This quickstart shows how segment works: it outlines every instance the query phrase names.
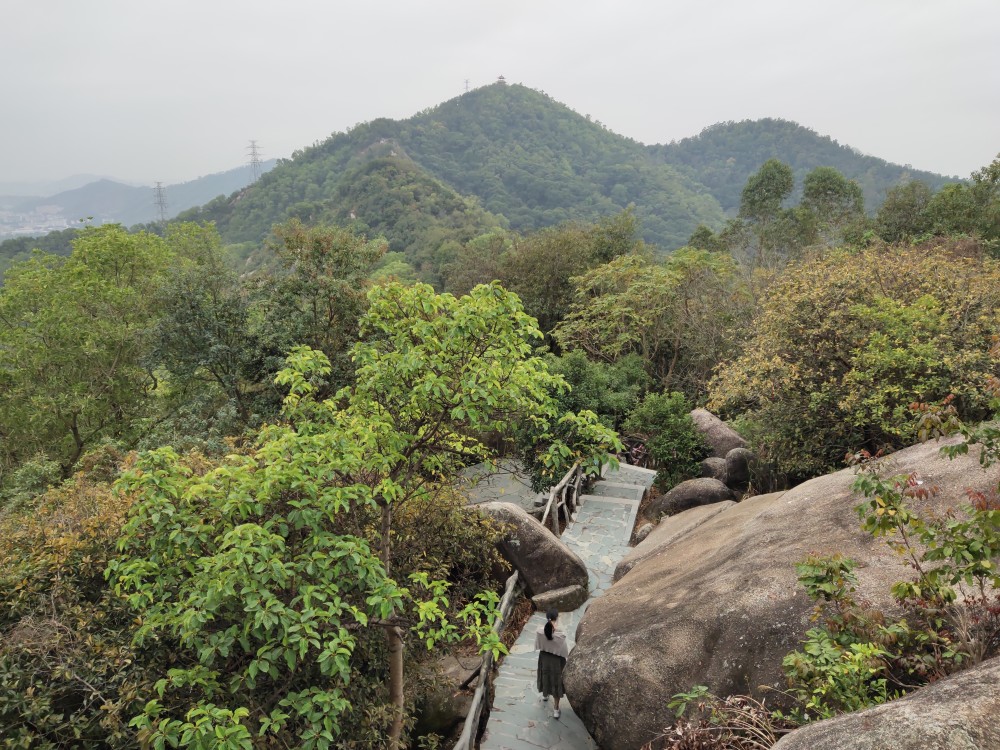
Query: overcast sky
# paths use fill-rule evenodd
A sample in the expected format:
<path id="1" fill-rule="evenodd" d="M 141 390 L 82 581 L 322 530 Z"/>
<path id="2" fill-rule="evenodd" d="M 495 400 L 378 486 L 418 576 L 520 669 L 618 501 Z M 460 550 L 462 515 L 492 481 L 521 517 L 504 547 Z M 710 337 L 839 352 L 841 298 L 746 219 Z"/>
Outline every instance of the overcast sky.
<path id="1" fill-rule="evenodd" d="M 620 133 L 650 144 L 688 137 L 717 121 L 778 117 L 793 120 L 869 154 L 922 169 L 963 176 L 993 160 L 1000 148 L 1000 0 L 637 0 L 507 0 L 485 3 L 474 0 L 87 0 L 0 0 L 0 181 L 56 179 L 78 173 L 94 173 L 142 183 L 182 181 L 245 164 L 248 141 L 256 139 L 265 157 L 282 157 L 355 124 L 379 117 L 404 118 L 462 93 L 466 80 L 474 88 L 500 76 L 539 90 Z"/>

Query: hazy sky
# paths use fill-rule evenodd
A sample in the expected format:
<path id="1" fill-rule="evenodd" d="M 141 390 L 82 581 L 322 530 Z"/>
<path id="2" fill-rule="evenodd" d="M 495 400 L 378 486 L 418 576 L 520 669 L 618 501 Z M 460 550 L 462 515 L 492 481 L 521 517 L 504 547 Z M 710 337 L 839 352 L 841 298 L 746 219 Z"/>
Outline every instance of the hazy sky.
<path id="1" fill-rule="evenodd" d="M 472 87 L 493 82 L 500 75 L 543 92 L 618 132 L 649 144 L 680 139 L 718 121 L 778 117 L 793 120 L 870 154 L 923 169 L 963 176 L 993 160 L 1000 148 L 1000 0 L 637 0 L 507 0 L 487 3 L 465 0 L 0 0 L 0 181 L 55 179 L 77 173 L 97 173 L 142 183 L 181 181 L 244 164 L 249 140 L 257 139 L 265 157 L 282 157 L 355 124 L 379 117 L 403 118 L 462 93 L 467 79 Z"/>

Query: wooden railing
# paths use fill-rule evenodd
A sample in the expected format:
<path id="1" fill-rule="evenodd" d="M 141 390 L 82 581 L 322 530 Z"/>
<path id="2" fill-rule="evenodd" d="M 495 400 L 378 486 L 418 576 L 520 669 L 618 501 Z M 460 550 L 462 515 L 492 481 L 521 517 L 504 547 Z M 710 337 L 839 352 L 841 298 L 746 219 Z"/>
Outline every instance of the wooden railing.
<path id="1" fill-rule="evenodd" d="M 584 479 L 581 465 L 577 461 L 559 483 L 550 489 L 549 496 L 541 521 L 543 527 L 549 520 L 552 532 L 556 537 L 560 537 L 559 511 L 564 510 L 567 521 L 579 506 L 580 492 Z M 486 652 L 478 669 L 479 679 L 462 733 L 452 750 L 473 750 L 493 662 L 492 652 Z M 494 624 L 494 629 L 499 635 L 503 630 L 513 604 L 515 590 L 519 577 L 517 571 L 507 579 L 505 591 L 499 606 L 499 615 Z"/>
<path id="2" fill-rule="evenodd" d="M 549 521 L 553 534 L 557 537 L 562 536 L 559 521 L 559 510 L 564 509 L 567 522 L 574 511 L 579 507 L 580 491 L 583 481 L 583 473 L 580 463 L 578 462 L 573 465 L 560 482 L 550 489 L 548 501 L 541 520 L 543 526 Z"/>
<path id="3" fill-rule="evenodd" d="M 479 668 L 479 679 L 473 698 L 469 713 L 466 719 L 461 736 L 455 745 L 453 750 L 472 750 L 475 740 L 484 704 L 484 699 L 493 665 L 493 655 L 490 650 L 484 656 Z M 519 576 L 516 570 L 507 580 L 504 594 L 499 605 L 499 614 L 493 626 L 494 631 L 499 635 L 503 630 L 509 615 L 512 609 Z"/>

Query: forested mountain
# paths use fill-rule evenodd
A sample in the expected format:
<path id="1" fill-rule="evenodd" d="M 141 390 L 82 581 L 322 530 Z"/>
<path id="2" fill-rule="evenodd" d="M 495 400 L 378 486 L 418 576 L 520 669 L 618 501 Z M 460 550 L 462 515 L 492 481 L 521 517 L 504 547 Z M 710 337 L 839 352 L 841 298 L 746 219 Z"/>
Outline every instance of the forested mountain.
<path id="1" fill-rule="evenodd" d="M 661 159 L 706 186 L 728 214 L 735 214 L 739 207 L 741 192 L 748 178 L 770 159 L 775 158 L 792 167 L 796 182 L 795 198 L 801 194 L 802 181 L 807 173 L 817 167 L 833 167 L 862 188 L 867 209 L 872 214 L 884 200 L 888 189 L 906 180 L 920 180 L 935 190 L 956 179 L 887 162 L 882 159 L 865 155 L 853 148 L 791 121 L 768 118 L 762 120 L 718 123 L 707 128 L 698 135 L 667 144 L 652 146 L 651 150 Z"/>
<path id="2" fill-rule="evenodd" d="M 334 136 L 283 161 L 252 190 L 225 204 L 215 203 L 204 212 L 185 215 L 187 219 L 215 218 L 226 240 L 232 242 L 255 241 L 269 231 L 271 225 L 301 212 L 301 204 L 341 213 L 350 207 L 341 203 L 347 173 L 384 154 L 404 154 L 434 178 L 447 184 L 459 193 L 477 198 L 485 210 L 505 217 L 515 230 L 530 230 L 570 220 L 591 221 L 620 211 L 633 202 L 645 239 L 667 249 L 682 245 L 698 224 L 720 225 L 724 216 L 718 204 L 697 182 L 656 159 L 644 145 L 613 133 L 542 94 L 524 86 L 496 84 L 472 91 L 404 121 L 379 119 Z"/>
<path id="3" fill-rule="evenodd" d="M 368 160 L 386 157 L 408 159 L 410 174 L 419 172 L 464 196 L 476 198 L 484 210 L 506 219 L 514 230 L 527 231 L 571 220 L 590 221 L 618 212 L 632 203 L 645 240 L 669 251 L 684 244 L 700 223 L 717 229 L 738 207 L 741 189 L 749 176 L 771 157 L 791 165 L 800 191 L 804 175 L 817 166 L 832 166 L 861 185 L 869 212 L 876 210 L 890 187 L 908 179 L 919 179 L 935 190 L 948 181 L 945 177 L 896 165 L 860 153 L 794 123 L 772 119 L 714 125 L 695 137 L 671 144 L 647 146 L 614 133 L 543 94 L 520 85 L 498 83 L 472 91 L 404 120 L 376 119 L 300 151 L 266 175 L 254 189 L 184 216 L 188 219 L 215 219 L 227 243 L 258 242 L 276 222 L 307 214 L 347 215 L 358 200 L 387 209 L 386 197 L 363 196 L 364 189 L 346 184 Z M 393 246 L 414 245 L 397 226 Z M 370 225 L 373 217 L 357 215 Z"/>
<path id="4" fill-rule="evenodd" d="M 699 225 L 721 230 L 727 215 L 735 215 L 746 180 L 772 157 L 790 165 L 796 185 L 790 200 L 798 200 L 806 174 L 817 167 L 833 167 L 862 187 L 867 212 L 874 213 L 891 187 L 907 180 L 923 181 L 933 192 L 949 178 L 892 164 L 860 153 L 792 122 L 773 119 L 716 124 L 694 137 L 668 144 L 647 146 L 616 134 L 543 94 L 523 86 L 498 83 L 469 92 L 404 120 L 376 119 L 294 153 L 246 190 L 246 168 L 166 188 L 169 212 L 217 199 L 181 213 L 182 220 L 215 221 L 225 244 L 238 246 L 238 257 L 257 257 L 273 226 L 290 218 L 347 224 L 363 232 L 385 235 L 392 251 L 402 253 L 417 277 L 438 284 L 441 269 L 469 239 L 498 226 L 524 233 L 569 221 L 592 222 L 631 207 L 645 241 L 668 252 L 685 244 Z M 126 225 L 153 219 L 152 190 L 102 182 L 44 200 L 64 207 L 68 216 L 120 221 Z M 65 254 L 72 230 L 50 238 L 0 243 L 0 270 L 34 246 Z"/>
<path id="5" fill-rule="evenodd" d="M 372 145 L 359 158 L 348 160 L 349 167 L 335 177 L 331 174 L 324 186 L 330 197 L 325 200 L 300 200 L 289 205 L 272 201 L 275 191 L 290 187 L 280 177 L 276 185 L 259 190 L 246 190 L 228 200 L 220 198 L 202 209 L 184 214 L 182 218 L 214 221 L 221 234 L 230 240 L 248 242 L 251 255 L 257 247 L 253 242 L 267 234 L 272 224 L 292 217 L 309 224 L 330 223 L 348 226 L 367 235 L 386 237 L 391 252 L 402 253 L 422 280 L 438 284 L 437 271 L 469 240 L 498 226 L 506 226 L 506 220 L 484 211 L 475 199 L 462 196 L 430 175 L 404 153 L 397 143 L 389 141 Z M 286 169 L 283 176 L 295 173 Z"/>

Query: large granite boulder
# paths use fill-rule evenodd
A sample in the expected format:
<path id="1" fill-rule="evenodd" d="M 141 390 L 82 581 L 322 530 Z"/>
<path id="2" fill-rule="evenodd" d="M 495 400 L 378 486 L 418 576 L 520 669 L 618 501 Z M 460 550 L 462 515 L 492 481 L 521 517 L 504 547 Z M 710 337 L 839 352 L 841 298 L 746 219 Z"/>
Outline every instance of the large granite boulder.
<path id="1" fill-rule="evenodd" d="M 511 503 L 497 502 L 485 502 L 474 507 L 508 526 L 508 531 L 500 543 L 500 553 L 518 571 L 530 594 L 535 595 L 569 587 L 580 586 L 585 592 L 589 592 L 589 576 L 585 563 L 559 539 L 538 521 L 519 506 Z"/>
<path id="2" fill-rule="evenodd" d="M 727 468 L 726 459 L 713 456 L 705 459 L 700 462 L 701 468 L 701 476 L 704 478 L 713 478 L 725 483 L 727 478 Z"/>
<path id="3" fill-rule="evenodd" d="M 782 738 L 773 746 L 775 750 L 995 750 L 1000 747 L 1000 723 L 996 720 L 1000 711 L 1000 659 L 994 658 L 968 670 L 918 690 L 902 698 L 870 709 L 807 725 Z"/>
<path id="4" fill-rule="evenodd" d="M 448 737 L 467 719 L 472 701 L 472 690 L 462 690 L 461 685 L 467 680 L 471 680 L 477 665 L 467 669 L 456 656 L 450 655 L 422 668 L 421 679 L 435 686 L 423 695 L 416 707 L 417 720 L 415 730 L 416 737 L 432 733 Z"/>
<path id="5" fill-rule="evenodd" d="M 638 564 L 670 547 L 671 544 L 735 503 L 731 500 L 698 507 L 677 515 L 665 518 L 651 530 L 649 534 L 627 553 L 618 564 L 612 577 L 615 583 Z"/>
<path id="6" fill-rule="evenodd" d="M 750 483 L 754 457 L 752 452 L 746 448 L 734 448 L 728 452 L 725 458 L 726 474 L 725 483 L 732 488 L 745 488 Z"/>
<path id="7" fill-rule="evenodd" d="M 725 458 L 728 452 L 735 448 L 745 448 L 747 444 L 744 439 L 723 421 L 713 414 L 704 409 L 700 408 L 692 411 L 690 415 L 694 421 L 696 429 L 702 434 L 710 448 L 712 457 Z"/>
<path id="8" fill-rule="evenodd" d="M 572 706 L 604 750 L 636 750 L 673 720 L 667 704 L 673 695 L 703 684 L 720 696 L 747 693 L 775 702 L 781 694 L 760 687 L 785 688 L 781 659 L 798 646 L 809 626 L 813 604 L 797 582 L 794 565 L 811 553 L 839 553 L 857 560 L 857 597 L 891 608 L 890 585 L 912 573 L 886 543 L 862 532 L 854 509 L 861 499 L 851 491 L 854 471 L 846 470 L 809 481 L 787 492 L 756 497 L 734 504 L 673 537 L 623 575 L 605 595 L 591 602 L 580 624 L 577 639 L 563 678 Z M 966 487 L 982 491 L 1000 482 L 1000 466 L 984 471 L 978 466 L 978 450 L 951 462 L 939 456 L 940 443 L 929 443 L 895 453 L 893 473 L 919 472 L 927 487 L 938 486 L 938 494 L 917 504 L 917 510 L 943 510 L 967 502 Z M 688 515 L 709 512 L 699 507 L 669 521 L 673 524 L 685 524 Z M 654 545 L 656 531 L 643 544 Z M 662 536 L 671 536 L 665 525 Z"/>
<path id="9" fill-rule="evenodd" d="M 734 493 L 727 485 L 717 479 L 711 478 L 697 478 L 683 481 L 663 495 L 656 498 L 650 503 L 649 510 L 654 517 L 665 515 L 674 515 L 694 507 L 716 503 L 734 499 Z"/>

